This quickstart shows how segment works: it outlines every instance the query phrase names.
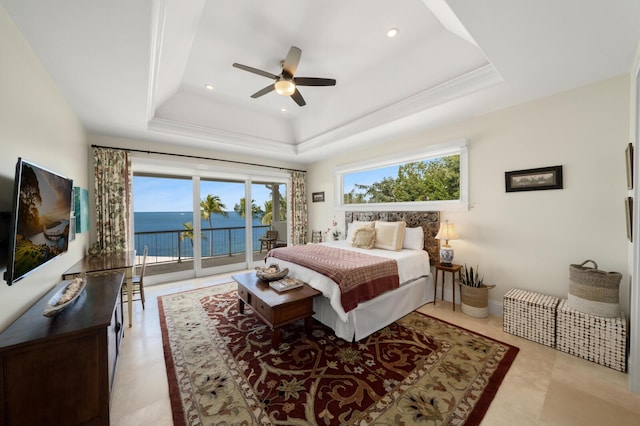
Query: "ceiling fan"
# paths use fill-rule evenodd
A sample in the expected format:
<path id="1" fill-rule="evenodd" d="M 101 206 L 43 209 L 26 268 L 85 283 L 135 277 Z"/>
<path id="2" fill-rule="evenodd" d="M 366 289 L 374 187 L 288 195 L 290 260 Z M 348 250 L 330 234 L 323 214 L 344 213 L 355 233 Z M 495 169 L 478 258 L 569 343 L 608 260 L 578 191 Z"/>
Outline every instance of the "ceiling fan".
<path id="1" fill-rule="evenodd" d="M 274 90 L 279 94 L 285 96 L 290 96 L 300 107 L 307 104 L 296 86 L 335 86 L 337 80 L 333 79 L 310 77 L 294 77 L 296 71 L 301 57 L 301 49 L 292 45 L 285 59 L 282 63 L 282 72 L 278 75 L 273 74 L 259 69 L 237 63 L 232 64 L 234 67 L 266 77 L 274 80 L 274 84 L 271 84 L 251 95 L 252 98 L 258 98 Z"/>

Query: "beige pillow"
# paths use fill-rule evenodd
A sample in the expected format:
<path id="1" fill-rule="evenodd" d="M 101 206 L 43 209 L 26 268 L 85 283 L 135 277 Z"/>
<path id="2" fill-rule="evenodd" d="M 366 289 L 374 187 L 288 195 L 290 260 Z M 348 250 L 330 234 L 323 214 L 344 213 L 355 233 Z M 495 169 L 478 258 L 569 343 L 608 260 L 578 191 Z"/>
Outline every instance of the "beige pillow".
<path id="1" fill-rule="evenodd" d="M 365 227 L 361 227 L 354 232 L 352 246 L 355 247 L 367 249 L 370 249 L 374 247 L 376 240 L 376 230 L 372 228 Z"/>
<path id="2" fill-rule="evenodd" d="M 377 248 L 395 251 L 402 249 L 406 225 L 406 222 L 388 222 L 376 221 L 375 223 L 376 235 L 375 248 Z"/>
<path id="3" fill-rule="evenodd" d="M 375 222 L 371 221 L 354 221 L 350 224 L 349 225 L 348 230 L 348 234 L 346 240 L 352 242 L 355 235 L 355 231 L 359 229 L 364 227 L 365 228 L 374 229 Z"/>

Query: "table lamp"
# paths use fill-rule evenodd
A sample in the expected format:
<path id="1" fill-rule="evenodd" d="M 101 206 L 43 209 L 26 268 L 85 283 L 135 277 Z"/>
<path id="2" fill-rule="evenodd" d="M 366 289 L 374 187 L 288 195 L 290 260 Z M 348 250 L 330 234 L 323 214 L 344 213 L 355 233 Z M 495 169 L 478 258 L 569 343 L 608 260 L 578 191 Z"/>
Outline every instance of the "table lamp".
<path id="1" fill-rule="evenodd" d="M 454 252 L 449 244 L 449 240 L 453 240 L 460 239 L 456 232 L 453 224 L 448 222 L 448 219 L 443 225 L 441 222 L 440 226 L 439 231 L 435 238 L 441 240 L 445 240 L 445 244 L 440 247 L 440 263 L 445 266 L 451 266 L 454 256 Z"/>

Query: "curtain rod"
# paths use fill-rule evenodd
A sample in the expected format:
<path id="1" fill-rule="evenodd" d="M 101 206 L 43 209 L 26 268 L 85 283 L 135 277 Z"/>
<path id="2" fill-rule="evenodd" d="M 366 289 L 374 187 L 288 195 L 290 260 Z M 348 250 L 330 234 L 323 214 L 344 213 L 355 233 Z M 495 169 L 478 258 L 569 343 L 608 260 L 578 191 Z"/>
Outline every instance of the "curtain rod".
<path id="1" fill-rule="evenodd" d="M 261 167 L 270 168 L 287 171 L 291 171 L 306 172 L 305 170 L 301 170 L 275 166 L 265 165 L 254 163 L 231 160 L 219 159 L 208 157 L 183 154 L 170 153 L 155 151 L 134 149 L 128 148 L 121 148 L 97 145 L 92 144 L 91 147 L 94 148 L 105 148 L 109 149 L 120 150 L 150 154 L 164 155 L 182 157 L 196 159 L 216 161 L 231 163 L 254 166 Z"/>

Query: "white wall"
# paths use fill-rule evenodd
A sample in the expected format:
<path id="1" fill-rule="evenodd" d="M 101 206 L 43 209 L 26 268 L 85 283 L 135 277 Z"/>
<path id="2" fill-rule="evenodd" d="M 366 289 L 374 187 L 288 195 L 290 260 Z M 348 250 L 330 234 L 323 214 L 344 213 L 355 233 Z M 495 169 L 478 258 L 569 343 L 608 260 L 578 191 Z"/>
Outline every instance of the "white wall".
<path id="1" fill-rule="evenodd" d="M 469 139 L 470 191 L 470 210 L 461 212 L 442 212 L 441 220 L 448 219 L 455 224 L 461 239 L 452 242 L 456 263 L 478 264 L 487 282 L 498 286 L 490 292 L 493 313 L 500 314 L 502 297 L 510 288 L 517 287 L 566 298 L 569 279 L 569 265 L 589 259 L 595 260 L 600 268 L 625 274 L 621 284 L 621 304 L 628 313 L 628 248 L 623 201 L 627 194 L 624 155 L 629 135 L 629 77 L 625 75 L 582 88 L 495 112 L 398 140 L 388 141 L 373 148 L 348 153 L 332 159 L 314 164 L 309 169 L 309 192 L 325 191 L 326 203 L 310 203 L 310 229 L 326 229 L 335 214 L 343 229 L 344 214 L 333 207 L 333 167 L 392 153 L 462 138 Z M 556 165 L 563 165 L 564 189 L 514 193 L 505 193 L 504 171 Z"/>
<path id="2" fill-rule="evenodd" d="M 639 176 L 640 164 L 640 43 L 639 43 L 633 64 L 630 81 L 630 140 L 634 145 L 634 189 L 629 191 L 629 195 L 634 197 L 633 210 L 633 223 L 640 224 L 640 180 Z M 629 295 L 631 310 L 628 324 L 640 324 L 640 263 L 634 260 L 640 258 L 640 233 L 637 224 L 633 230 L 633 243 L 629 249 L 629 272 L 632 276 Z M 640 392 L 640 330 L 636 327 L 631 326 L 629 330 L 629 349 L 628 368 L 630 388 L 635 392 Z"/>
<path id="3" fill-rule="evenodd" d="M 84 131 L 79 121 L 16 28 L 4 9 L 0 8 L 0 89 L 0 211 L 11 211 L 15 166 L 19 156 L 32 162 L 73 179 L 74 185 L 87 188 L 88 170 L 88 151 Z M 6 268 L 0 266 L 0 330 L 4 329 L 37 300 L 61 280 L 61 274 L 82 257 L 87 247 L 88 233 L 76 234 L 76 240 L 70 243 L 68 252 L 11 286 L 7 286 L 1 277 Z"/>

